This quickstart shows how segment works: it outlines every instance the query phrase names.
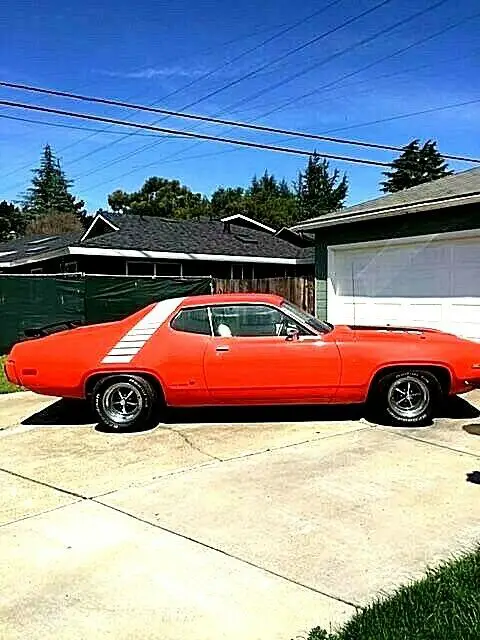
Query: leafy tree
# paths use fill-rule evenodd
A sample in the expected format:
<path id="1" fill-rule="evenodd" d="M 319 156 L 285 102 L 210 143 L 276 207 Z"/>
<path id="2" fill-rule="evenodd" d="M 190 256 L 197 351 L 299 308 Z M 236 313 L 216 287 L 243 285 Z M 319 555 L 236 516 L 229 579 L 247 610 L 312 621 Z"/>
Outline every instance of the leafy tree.
<path id="1" fill-rule="evenodd" d="M 62 214 L 72 214 L 82 221 L 85 217 L 84 202 L 75 198 L 69 191 L 74 182 L 67 179 L 60 165 L 60 161 L 56 157 L 48 143 L 44 149 L 39 168 L 35 169 L 32 184 L 23 199 L 23 210 L 30 218 Z"/>
<path id="2" fill-rule="evenodd" d="M 429 140 L 422 146 L 420 146 L 420 141 L 416 138 L 406 146 L 400 156 L 391 163 L 391 171 L 382 172 L 387 179 L 381 183 L 382 191 L 386 193 L 392 193 L 447 176 L 453 173 L 436 147 L 436 141 Z"/>
<path id="3" fill-rule="evenodd" d="M 194 193 L 187 187 L 183 185 L 177 180 L 169 180 L 157 177 L 148 178 L 139 191 L 130 193 L 118 190 L 108 196 L 108 203 L 114 213 L 169 217 L 176 218 L 193 218 L 208 214 L 209 210 L 208 200 L 199 193 Z"/>
<path id="4" fill-rule="evenodd" d="M 329 162 L 315 153 L 314 155 L 309 157 L 308 163 L 304 172 L 299 172 L 298 180 L 295 186 L 298 200 L 298 219 L 304 219 L 335 211 L 342 208 L 348 192 L 348 182 L 346 174 L 341 177 L 338 168 L 330 172 Z"/>
<path id="5" fill-rule="evenodd" d="M 51 214 L 38 216 L 28 223 L 25 230 L 26 235 L 41 234 L 58 234 L 76 231 L 80 231 L 84 230 L 84 226 L 77 216 L 72 213 L 49 213 Z"/>
<path id="6" fill-rule="evenodd" d="M 29 218 L 17 207 L 13 203 L 9 203 L 5 200 L 0 203 L 0 241 L 3 242 L 24 233 Z"/>
<path id="7" fill-rule="evenodd" d="M 246 214 L 245 196 L 245 192 L 243 188 L 239 187 L 234 188 L 230 187 L 226 188 L 220 187 L 212 194 L 210 202 L 211 212 L 213 217 L 220 217 L 238 214 Z"/>
<path id="8" fill-rule="evenodd" d="M 287 226 L 295 221 L 296 215 L 296 198 L 294 193 L 289 187 L 285 180 L 279 181 L 272 175 L 265 171 L 264 175 L 259 179 L 254 175 L 250 186 L 245 193 L 245 210 L 247 215 L 259 221 L 277 228 Z"/>

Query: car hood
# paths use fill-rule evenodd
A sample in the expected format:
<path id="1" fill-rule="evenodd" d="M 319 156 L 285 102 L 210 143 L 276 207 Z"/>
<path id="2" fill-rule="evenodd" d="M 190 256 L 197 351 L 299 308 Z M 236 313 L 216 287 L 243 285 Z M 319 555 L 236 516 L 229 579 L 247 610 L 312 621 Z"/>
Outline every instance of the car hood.
<path id="1" fill-rule="evenodd" d="M 337 325 L 334 329 L 336 337 L 346 339 L 357 340 L 364 340 L 370 342 L 374 340 L 402 342 L 423 341 L 443 343 L 452 342 L 468 343 L 469 341 L 454 334 L 435 329 L 419 327 L 380 325 Z"/>

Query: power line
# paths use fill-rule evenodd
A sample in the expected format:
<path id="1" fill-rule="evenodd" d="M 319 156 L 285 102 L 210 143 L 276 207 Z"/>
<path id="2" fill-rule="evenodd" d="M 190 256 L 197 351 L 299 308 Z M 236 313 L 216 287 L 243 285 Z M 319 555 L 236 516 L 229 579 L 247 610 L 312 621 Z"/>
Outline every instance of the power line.
<path id="1" fill-rule="evenodd" d="M 373 40 L 398 27 L 418 17 L 423 14 L 436 8 L 447 0 L 441 0 L 434 3 L 425 9 L 415 13 L 376 33 L 369 37 L 364 39 L 359 43 L 350 46 L 341 51 L 333 55 L 337 57 L 346 51 L 350 51 L 356 47 L 367 44 Z M 100 170 L 112 166 L 112 164 L 117 163 L 130 158 L 139 153 L 154 147 L 159 143 L 155 142 L 150 144 L 144 145 L 137 150 L 123 155 L 116 159 L 100 166 Z M 229 106 L 220 113 L 223 113 L 244 103 L 246 99 L 242 99 L 241 101 Z M 317 63 L 313 66 L 317 67 L 331 60 L 332 56 L 329 56 Z M 81 175 L 80 178 L 83 178 L 97 172 L 96 171 L 89 171 L 85 174 Z M 186 148 L 187 151 L 201 143 L 197 143 Z M 272 89 L 272 86 L 262 91 L 261 94 Z M 260 118 L 270 114 L 269 111 Z M 307 67 L 310 70 L 314 67 Z M 255 97 L 260 94 L 256 94 L 252 97 Z M 174 155 L 179 155 L 180 151 Z M 277 111 L 277 108 L 272 111 Z"/>
<path id="2" fill-rule="evenodd" d="M 348 79 L 381 63 L 391 59 L 444 34 L 467 22 L 479 17 L 480 11 L 474 14 L 461 19 L 439 30 L 428 36 L 419 39 L 410 44 L 380 58 L 352 72 L 347 73 L 340 78 L 336 80 L 323 85 L 301 95 L 288 100 L 275 108 L 261 115 L 260 117 L 266 117 L 275 113 L 283 110 L 287 107 L 324 90 L 337 85 L 337 83 L 343 80 Z"/>
<path id="3" fill-rule="evenodd" d="M 83 131 L 88 131 L 102 133 L 106 131 L 103 129 L 96 129 L 87 127 L 71 125 L 63 123 L 59 123 L 42 120 L 18 117 L 4 114 L 0 114 L 0 118 L 43 126 L 48 126 Z M 147 138 L 159 137 L 158 134 L 152 134 L 136 132 L 132 132 L 134 135 Z M 120 135 L 123 133 L 112 128 L 107 132 L 111 134 Z"/>
<path id="4" fill-rule="evenodd" d="M 140 111 L 157 113 L 169 116 L 198 121 L 229 126 L 233 128 L 241 128 L 249 130 L 258 131 L 334 143 L 390 151 L 403 151 L 403 147 L 328 136 L 295 130 L 292 130 L 218 118 L 164 109 L 106 98 L 90 96 L 59 90 L 48 89 L 41 87 L 12 82 L 0 81 L 0 86 L 46 95 L 68 98 L 91 103 L 115 106 Z M 480 163 L 480 159 L 448 154 L 443 156 L 447 159 L 475 163 Z"/>
<path id="5" fill-rule="evenodd" d="M 480 98 L 476 98 L 476 99 L 445 105 L 398 115 L 392 116 L 385 118 L 359 123 L 357 123 L 343 127 L 337 128 L 330 131 L 332 133 L 340 131 L 363 127 L 397 120 L 404 119 L 420 115 L 424 115 L 470 105 L 480 103 Z"/>
<path id="6" fill-rule="evenodd" d="M 315 90 L 287 102 L 274 109 L 262 114 L 260 118 L 265 117 L 275 112 L 280 110 L 302 98 L 334 86 L 338 86 L 338 82 L 356 75 L 384 61 L 406 52 L 411 49 L 435 38 L 464 23 L 477 17 L 480 14 L 473 14 L 454 23 L 428 36 L 419 39 L 412 43 L 374 61 L 354 71 L 344 75 L 339 79 L 317 88 Z M 200 141 L 189 146 L 185 149 L 168 156 L 167 159 L 174 158 L 187 152 L 201 144 Z M 148 163 L 120 175 L 120 177 L 125 177 L 143 168 L 151 167 L 156 163 Z M 120 161 L 130 158 L 138 152 L 131 153 L 121 156 Z M 145 145 L 137 152 L 154 147 L 157 143 Z M 228 106 L 226 110 L 230 110 L 245 102 L 241 99 L 240 103 Z M 101 168 L 111 166 L 112 163 L 107 163 Z M 94 172 L 88 172 L 84 178 Z M 327 134 L 334 131 L 328 131 Z M 454 159 L 453 157 L 448 159 Z"/>
<path id="7" fill-rule="evenodd" d="M 367 45 L 379 38 L 423 15 L 436 9 L 450 0 L 438 0 L 427 7 L 412 14 L 378 31 L 372 35 L 366 37 L 330 55 L 318 62 L 316 62 L 302 69 L 297 71 L 289 76 L 266 87 L 253 94 L 242 99 L 237 106 L 244 104 L 285 85 L 307 74 L 321 66 L 329 63 L 338 58 L 359 48 Z"/>
<path id="8" fill-rule="evenodd" d="M 371 8 L 353 16 L 335 27 L 326 31 L 279 56 L 232 81 L 229 82 L 216 90 L 205 95 L 191 103 L 183 106 L 182 109 L 186 109 L 195 106 L 211 97 L 220 93 L 231 87 L 240 83 L 247 79 L 251 78 L 288 57 L 316 43 L 393 1 L 394 0 L 383 0 Z M 108 162 L 107 164 L 101 165 L 101 168 L 112 166 L 112 165 L 158 145 L 160 143 L 156 142 L 141 147 L 135 151 Z M 119 139 L 84 155 L 72 161 L 70 164 L 77 161 L 82 160 L 105 148 L 112 146 L 124 138 Z M 96 168 L 79 177 L 85 177 L 97 172 L 99 168 Z M 326 10 L 335 4 L 340 0 L 334 0 L 335 1 L 322 9 Z M 154 121 L 154 124 L 164 119 Z"/>
<path id="9" fill-rule="evenodd" d="M 344 0 L 334 0 L 330 5 L 307 16 L 303 19 L 298 21 L 289 27 L 285 28 L 285 25 L 280 25 L 281 29 L 272 36 L 220 65 L 211 71 L 207 72 L 165 95 L 161 98 L 150 103 L 154 105 L 163 100 L 165 100 L 219 72 L 230 65 L 269 43 L 277 37 L 280 37 L 292 29 L 297 27 L 314 17 L 335 4 Z M 267 29 L 255 30 L 255 33 L 249 33 L 243 36 L 234 38 L 224 42 L 220 46 L 224 47 L 235 42 L 247 39 L 259 34 L 271 31 L 277 27 Z M 60 149 L 60 153 L 95 136 L 99 133 L 109 132 L 107 128 L 86 136 Z M 5 178 L 31 166 L 29 163 L 18 167 L 18 168 L 1 176 Z M 207 53 L 216 49 L 218 47 L 210 47 L 202 53 Z M 136 71 L 140 72 L 149 67 L 142 67 Z"/>
<path id="10" fill-rule="evenodd" d="M 254 52 L 262 48 L 271 42 L 285 35 L 308 21 L 332 8 L 345 0 L 332 0 L 331 2 L 305 17 L 282 29 L 253 47 L 250 48 L 218 66 L 214 69 L 189 82 L 159 99 L 152 102 L 150 106 L 157 104 L 162 101 L 172 97 L 182 91 L 191 87 L 196 84 L 205 80 Z M 70 162 L 70 164 L 80 161 L 110 147 L 123 140 L 128 138 L 131 133 L 127 133 L 124 137 L 101 146 L 96 149 L 86 153 Z M 195 106 L 210 97 L 210 94 L 183 105 L 182 109 L 186 109 Z M 230 83 L 227 83 L 216 90 L 217 94 L 230 87 Z M 153 122 L 154 125 L 168 118 L 164 117 Z M 239 82 L 246 78 L 250 74 L 246 74 L 238 79 Z"/>
<path id="11" fill-rule="evenodd" d="M 286 153 L 305 156 L 311 156 L 314 152 L 301 149 L 297 149 L 233 139 L 192 132 L 157 127 L 157 126 L 140 123 L 136 123 L 89 114 L 72 112 L 38 105 L 27 104 L 10 101 L 0 100 L 0 105 L 52 114 L 98 122 L 102 122 L 115 125 L 142 129 L 143 130 L 156 131 L 170 135 L 192 138 L 235 145 L 239 146 Z M 341 156 L 323 153 L 318 153 L 320 156 L 341 161 L 350 162 L 374 166 L 390 166 L 389 163 L 345 156 Z"/>
<path id="12" fill-rule="evenodd" d="M 316 88 L 316 89 L 286 102 L 277 107 L 262 114 L 258 117 L 263 118 L 276 112 L 279 111 L 303 98 L 332 87 L 338 86 L 338 82 L 356 75 L 386 60 L 390 59 L 426 42 L 431 40 L 455 28 L 468 21 L 478 17 L 480 12 L 466 17 L 430 35 L 415 41 L 412 43 L 374 61 L 354 71 L 344 75 L 340 78 L 336 80 Z M 188 147 L 182 152 L 186 152 L 202 143 L 198 142 Z M 231 110 L 240 104 L 244 104 L 244 100 L 239 101 L 241 102 L 226 108 Z M 181 150 L 168 158 L 175 157 L 182 154 Z M 339 130 L 332 130 L 324 133 L 332 133 Z M 396 74 L 389 74 L 383 77 L 390 77 Z M 457 157 L 449 156 L 449 159 L 457 159 Z"/>

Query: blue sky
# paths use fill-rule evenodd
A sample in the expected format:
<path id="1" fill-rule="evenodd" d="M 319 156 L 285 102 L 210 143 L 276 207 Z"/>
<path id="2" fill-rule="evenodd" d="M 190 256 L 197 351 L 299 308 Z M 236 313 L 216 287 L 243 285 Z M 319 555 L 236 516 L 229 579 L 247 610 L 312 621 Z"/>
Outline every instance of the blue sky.
<path id="1" fill-rule="evenodd" d="M 228 0 L 158 2 L 153 0 L 108 0 L 67 2 L 16 0 L 3 8 L 0 79 L 149 104 L 155 101 L 157 106 L 266 124 L 401 146 L 415 137 L 437 139 L 441 152 L 480 157 L 478 125 L 480 118 L 480 8 L 477 1 L 391 0 L 374 10 L 381 0 L 306 0 L 300 4 L 278 0 L 232 2 Z M 75 180 L 74 193 L 85 200 L 90 212 L 106 204 L 107 195 L 115 189 L 134 190 L 152 175 L 178 179 L 195 190 L 209 195 L 218 185 L 247 186 L 252 176 L 268 170 L 291 182 L 307 159 L 264 151 L 237 149 L 215 143 L 119 133 L 117 128 L 0 107 L 0 115 L 103 130 L 97 133 L 0 118 L 0 199 L 17 199 L 27 186 L 44 144 L 49 142 L 61 159 L 67 175 Z M 161 125 L 307 149 L 387 161 L 394 157 L 390 153 L 221 128 L 168 118 Z M 0 98 L 147 122 L 158 120 L 160 116 L 133 113 L 119 108 L 98 106 L 1 89 Z M 382 169 L 332 161 L 332 166 L 347 172 L 350 183 L 349 204 L 377 196 Z M 294 48 L 350 20 L 349 24 L 293 55 L 274 61 Z M 471 104 L 383 122 L 374 121 L 466 102 Z M 376 34 L 427 8 L 425 14 L 381 35 Z M 273 36 L 316 11 L 317 15 L 280 37 Z M 204 100 L 210 94 L 250 72 L 254 75 Z M 462 170 L 475 166 L 453 161 L 452 168 Z M 371 8 L 369 15 L 355 19 Z M 258 67 L 270 66 L 255 74 Z"/>

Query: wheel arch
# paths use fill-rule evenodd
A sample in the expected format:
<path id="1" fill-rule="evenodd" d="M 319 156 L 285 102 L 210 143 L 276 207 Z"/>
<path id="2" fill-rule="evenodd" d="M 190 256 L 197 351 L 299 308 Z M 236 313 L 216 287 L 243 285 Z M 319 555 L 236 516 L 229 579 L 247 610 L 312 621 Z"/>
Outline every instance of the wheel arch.
<path id="1" fill-rule="evenodd" d="M 393 364 L 383 366 L 377 370 L 371 378 L 368 388 L 367 399 L 370 399 L 376 388 L 378 382 L 383 376 L 388 374 L 413 370 L 420 370 L 430 372 L 437 378 L 442 390 L 442 392 L 445 397 L 449 394 L 453 380 L 452 373 L 447 365 L 443 364 L 421 363 L 403 364 Z"/>
<path id="2" fill-rule="evenodd" d="M 148 371 L 132 370 L 128 371 L 124 370 L 105 370 L 103 371 L 96 371 L 86 376 L 83 386 L 84 388 L 84 396 L 88 399 L 91 395 L 95 385 L 100 379 L 108 377 L 129 376 L 137 376 L 143 378 L 151 383 L 158 395 L 159 402 L 166 402 L 166 397 L 163 383 L 158 376 Z"/>

